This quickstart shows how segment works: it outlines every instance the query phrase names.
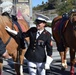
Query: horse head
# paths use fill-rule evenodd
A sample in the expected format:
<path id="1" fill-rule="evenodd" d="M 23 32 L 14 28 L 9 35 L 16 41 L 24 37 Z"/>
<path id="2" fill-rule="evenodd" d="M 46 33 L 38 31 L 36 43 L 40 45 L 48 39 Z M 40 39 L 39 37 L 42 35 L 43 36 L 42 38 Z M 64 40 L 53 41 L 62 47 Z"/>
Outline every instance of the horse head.
<path id="1" fill-rule="evenodd" d="M 76 30 L 76 10 L 74 13 L 73 11 L 70 15 L 69 20 L 71 24 L 72 25 L 74 30 Z"/>
<path id="2" fill-rule="evenodd" d="M 74 14 L 73 12 L 70 16 L 70 19 L 71 23 L 76 23 L 76 11 Z"/>

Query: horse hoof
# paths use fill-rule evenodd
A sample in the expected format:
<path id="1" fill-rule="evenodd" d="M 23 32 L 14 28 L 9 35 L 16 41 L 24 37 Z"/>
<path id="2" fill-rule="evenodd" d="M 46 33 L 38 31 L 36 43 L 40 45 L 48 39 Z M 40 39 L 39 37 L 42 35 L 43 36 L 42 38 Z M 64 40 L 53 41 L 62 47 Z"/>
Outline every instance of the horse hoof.
<path id="1" fill-rule="evenodd" d="M 67 64 L 66 63 L 64 67 L 67 68 L 68 68 Z"/>
<path id="2" fill-rule="evenodd" d="M 62 64 L 62 68 L 66 68 L 64 69 L 68 68 L 67 64 L 63 63 Z"/>

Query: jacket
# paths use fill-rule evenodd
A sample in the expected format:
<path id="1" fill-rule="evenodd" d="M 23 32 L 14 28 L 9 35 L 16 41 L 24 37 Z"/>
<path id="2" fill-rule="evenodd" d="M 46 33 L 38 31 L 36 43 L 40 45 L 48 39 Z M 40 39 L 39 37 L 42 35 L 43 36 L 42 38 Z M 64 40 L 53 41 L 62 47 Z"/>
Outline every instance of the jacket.
<path id="1" fill-rule="evenodd" d="M 32 62 L 45 62 L 46 60 L 46 54 L 45 49 L 46 49 L 48 57 L 49 56 L 53 55 L 52 54 L 52 50 L 51 41 L 51 35 L 48 31 L 44 29 L 44 30 L 36 40 L 37 28 L 35 27 L 33 27 L 31 28 L 26 32 L 23 33 L 23 37 L 26 38 L 24 37 L 29 37 L 30 39 L 30 43 L 28 48 L 25 54 L 26 59 Z"/>

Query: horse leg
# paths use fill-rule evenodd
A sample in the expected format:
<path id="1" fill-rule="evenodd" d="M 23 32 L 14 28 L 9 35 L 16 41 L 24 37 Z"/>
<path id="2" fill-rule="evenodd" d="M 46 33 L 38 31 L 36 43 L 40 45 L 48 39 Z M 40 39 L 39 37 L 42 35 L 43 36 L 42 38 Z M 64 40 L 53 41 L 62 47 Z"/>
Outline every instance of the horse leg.
<path id="1" fill-rule="evenodd" d="M 65 68 L 67 68 L 67 63 L 66 56 L 68 49 L 68 47 L 65 47 L 64 56 L 64 60 Z"/>
<path id="2" fill-rule="evenodd" d="M 3 64 L 3 60 L 1 58 L 0 60 L 0 75 L 2 75 Z"/>
<path id="3" fill-rule="evenodd" d="M 65 69 L 65 65 L 64 62 L 65 64 L 64 57 L 64 51 L 60 52 L 59 52 L 61 59 L 62 70 L 63 69 Z"/>
<path id="4" fill-rule="evenodd" d="M 67 65 L 66 54 L 68 50 L 68 48 L 65 48 L 65 51 L 63 51 L 59 52 L 61 58 L 61 62 L 62 68 L 63 69 L 67 68 Z"/>
<path id="5" fill-rule="evenodd" d="M 65 70 L 66 67 L 67 69 L 66 57 L 66 53 L 68 49 L 67 48 L 66 46 L 65 48 L 62 42 L 60 43 L 56 43 L 57 45 L 58 50 L 61 58 L 61 62 L 62 68 L 60 69 Z"/>
<path id="6" fill-rule="evenodd" d="M 70 75 L 74 75 L 74 71 L 75 59 L 75 50 L 74 49 L 70 49 L 70 60 L 71 66 L 70 71 Z"/>
<path id="7" fill-rule="evenodd" d="M 59 52 L 61 59 L 61 63 L 64 63 L 64 51 L 60 52 Z"/>
<path id="8" fill-rule="evenodd" d="M 18 51 L 17 55 L 18 54 L 16 58 L 16 55 L 15 56 L 14 54 L 15 58 L 13 58 L 15 62 L 16 62 L 20 63 L 21 64 L 16 64 L 16 63 L 14 65 L 17 75 L 24 75 L 23 72 L 23 65 L 19 65 L 22 64 L 23 64 L 24 56 L 24 55 L 26 51 L 25 49 L 23 50 Z M 19 61 L 17 61 L 17 60 L 18 60 Z"/>
<path id="9" fill-rule="evenodd" d="M 19 68 L 20 68 L 18 63 L 14 63 L 14 67 L 17 75 L 20 75 L 20 71 Z M 12 56 L 12 58 L 14 62 L 18 62 L 19 59 L 17 54 L 18 54 L 16 50 L 15 52 Z"/>
<path id="10" fill-rule="evenodd" d="M 20 51 L 21 55 L 20 53 L 20 63 L 23 64 L 24 59 L 24 55 L 26 51 L 24 48 L 21 53 Z M 23 75 L 23 65 L 20 65 L 20 74 Z"/>

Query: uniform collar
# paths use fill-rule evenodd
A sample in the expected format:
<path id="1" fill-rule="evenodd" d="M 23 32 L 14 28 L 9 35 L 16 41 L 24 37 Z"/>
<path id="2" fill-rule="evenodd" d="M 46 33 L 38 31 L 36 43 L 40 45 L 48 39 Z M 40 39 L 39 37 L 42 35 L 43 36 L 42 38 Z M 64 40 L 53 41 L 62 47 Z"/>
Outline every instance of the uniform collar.
<path id="1" fill-rule="evenodd" d="M 36 31 L 40 33 L 40 34 L 45 30 L 43 29 L 44 30 L 40 30 Z"/>

